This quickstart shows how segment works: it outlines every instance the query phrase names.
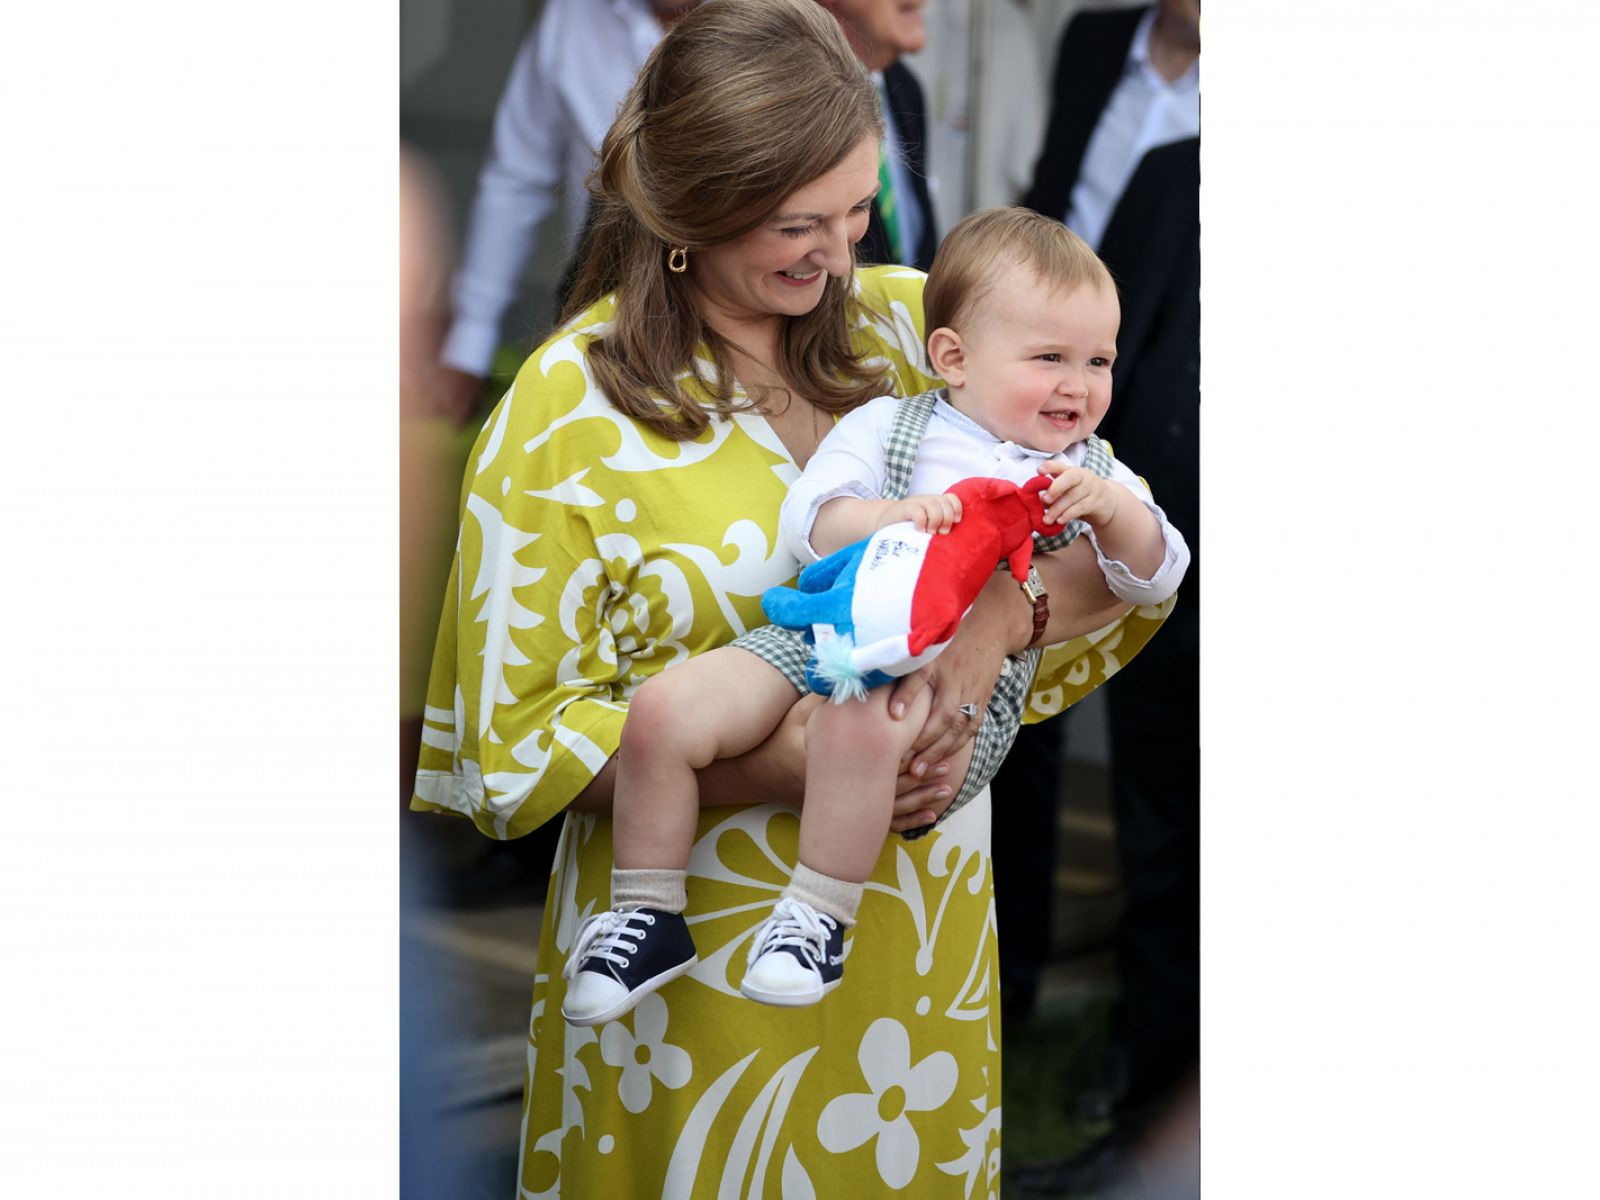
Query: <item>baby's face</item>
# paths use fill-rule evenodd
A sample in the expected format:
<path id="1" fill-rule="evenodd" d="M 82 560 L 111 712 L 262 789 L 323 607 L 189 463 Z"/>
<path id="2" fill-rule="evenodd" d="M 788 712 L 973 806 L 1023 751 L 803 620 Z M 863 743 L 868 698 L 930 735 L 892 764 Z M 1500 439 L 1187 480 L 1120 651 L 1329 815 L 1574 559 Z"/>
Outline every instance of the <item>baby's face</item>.
<path id="1" fill-rule="evenodd" d="M 1109 408 L 1120 308 L 1115 294 L 1086 284 L 1067 293 L 1049 288 L 1025 268 L 1012 273 L 990 291 L 963 341 L 965 370 L 960 407 L 996 436 L 1043 452 L 1057 454 L 1093 433 Z"/>

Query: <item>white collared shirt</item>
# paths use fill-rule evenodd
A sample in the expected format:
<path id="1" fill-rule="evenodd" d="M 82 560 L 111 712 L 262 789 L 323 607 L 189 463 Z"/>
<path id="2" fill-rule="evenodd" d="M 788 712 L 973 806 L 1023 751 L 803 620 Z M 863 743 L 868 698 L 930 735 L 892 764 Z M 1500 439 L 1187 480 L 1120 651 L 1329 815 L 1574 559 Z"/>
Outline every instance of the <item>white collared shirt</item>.
<path id="1" fill-rule="evenodd" d="M 897 397 L 879 397 L 843 417 L 827 435 L 797 481 L 790 488 L 780 510 L 780 536 L 785 546 L 804 566 L 820 558 L 809 540 L 821 504 L 841 496 L 881 499 L 887 478 L 885 448 L 900 403 Z M 941 390 L 919 447 L 907 495 L 942 493 L 959 480 L 972 477 L 996 477 L 1021 485 L 1038 473 L 1039 464 L 1056 457 L 1072 466 L 1084 466 L 1087 448 L 1084 442 L 1073 443 L 1063 455 L 1054 456 L 999 438 L 949 404 Z M 1128 603 L 1156 605 L 1175 592 L 1187 568 L 1190 553 L 1180 532 L 1168 522 L 1143 482 L 1114 458 L 1111 479 L 1128 487 L 1159 521 L 1167 547 L 1163 563 L 1150 579 L 1140 579 L 1126 564 L 1104 557 L 1091 529 L 1087 531 L 1111 592 Z"/>
<path id="2" fill-rule="evenodd" d="M 1093 248 L 1098 248 L 1115 208 L 1145 153 L 1153 148 L 1199 135 L 1199 65 L 1198 58 L 1177 81 L 1168 83 L 1150 63 L 1149 42 L 1158 8 L 1152 7 L 1141 20 L 1129 49 L 1123 75 L 1101 115 L 1086 150 L 1063 222 Z"/>
<path id="3" fill-rule="evenodd" d="M 588 196 L 584 184 L 623 98 L 664 30 L 647 0 L 550 0 L 536 26 L 524 40 L 497 108 L 492 143 L 469 219 L 462 260 L 451 287 L 454 320 L 441 353 L 444 363 L 472 374 L 487 375 L 498 346 L 502 316 L 516 297 L 523 270 L 534 248 L 536 228 L 555 204 L 557 186 L 565 185 L 568 244 L 574 244 L 586 214 Z"/>

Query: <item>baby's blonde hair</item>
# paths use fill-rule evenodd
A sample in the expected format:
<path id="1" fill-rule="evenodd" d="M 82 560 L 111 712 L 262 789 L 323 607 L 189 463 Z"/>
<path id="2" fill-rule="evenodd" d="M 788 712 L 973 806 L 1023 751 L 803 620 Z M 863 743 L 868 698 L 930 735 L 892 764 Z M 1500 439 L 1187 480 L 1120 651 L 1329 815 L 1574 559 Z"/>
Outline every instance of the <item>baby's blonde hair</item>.
<path id="1" fill-rule="evenodd" d="M 1022 207 L 983 209 L 964 218 L 945 237 L 932 264 L 924 292 L 925 327 L 930 334 L 941 326 L 959 332 L 971 321 L 974 310 L 1008 270 L 1026 267 L 1050 288 L 1068 292 L 1086 283 L 1115 296 L 1117 291 L 1110 273 L 1091 248 L 1060 222 Z"/>

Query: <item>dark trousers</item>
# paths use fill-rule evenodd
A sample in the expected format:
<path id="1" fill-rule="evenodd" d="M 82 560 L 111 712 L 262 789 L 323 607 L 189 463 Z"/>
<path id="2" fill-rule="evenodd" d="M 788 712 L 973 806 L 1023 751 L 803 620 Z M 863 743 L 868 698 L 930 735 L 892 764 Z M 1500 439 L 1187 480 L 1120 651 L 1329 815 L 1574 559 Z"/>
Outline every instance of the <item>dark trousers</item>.
<path id="1" fill-rule="evenodd" d="M 1199 1049 L 1199 612 L 1180 597 L 1174 612 L 1138 656 L 1106 684 L 1111 743 L 1113 804 L 1125 907 L 1115 935 L 1123 997 L 1113 1019 L 1111 1058 L 1106 1073 L 1120 1119 L 1138 1127 L 1155 1117 L 1167 1093 L 1197 1061 Z M 1070 715 L 1023 728 L 993 784 L 992 834 L 1001 982 L 1010 1015 L 1021 1015 L 1030 1004 L 1049 950 L 1056 844 L 1055 818 L 1064 738 L 1070 739 Z"/>
<path id="2" fill-rule="evenodd" d="M 1059 716 L 1034 725 L 1023 725 L 991 785 L 991 838 L 1001 987 L 1007 1017 L 1023 1017 L 1031 1009 L 1040 974 L 1049 952 L 1056 845 L 1056 812 L 1063 747 L 1062 738 L 1067 718 Z"/>
<path id="3" fill-rule="evenodd" d="M 1113 802 L 1126 907 L 1117 931 L 1118 964 L 1123 996 L 1113 1020 L 1112 1043 L 1124 1089 L 1116 1107 L 1120 1117 L 1138 1125 L 1148 1121 L 1167 1094 L 1197 1062 L 1199 1051 L 1199 612 L 1180 598 L 1176 609 L 1141 653 L 1106 684 L 1113 764 Z"/>

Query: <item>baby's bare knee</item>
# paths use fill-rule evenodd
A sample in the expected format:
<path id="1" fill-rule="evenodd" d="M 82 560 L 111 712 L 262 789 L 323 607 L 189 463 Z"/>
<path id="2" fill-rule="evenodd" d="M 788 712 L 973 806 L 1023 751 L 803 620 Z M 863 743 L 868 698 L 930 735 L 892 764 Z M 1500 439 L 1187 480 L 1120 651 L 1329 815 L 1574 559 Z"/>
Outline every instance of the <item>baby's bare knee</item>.
<path id="1" fill-rule="evenodd" d="M 634 756 L 652 756 L 681 743 L 679 724 L 683 705 L 677 694 L 683 690 L 675 685 L 670 672 L 662 672 L 643 683 L 632 696 L 621 736 L 621 747 L 624 753 Z"/>
<path id="2" fill-rule="evenodd" d="M 874 691 L 864 700 L 848 700 L 841 704 L 826 702 L 817 707 L 808 721 L 808 745 L 814 740 L 827 748 L 825 752 L 854 756 L 882 754 L 899 756 L 907 748 L 918 730 L 908 722 L 894 720 L 889 716 L 885 697 Z"/>
<path id="3" fill-rule="evenodd" d="M 673 670 L 660 672 L 640 686 L 632 697 L 621 740 L 622 751 L 636 760 L 685 762 L 697 770 L 719 756 L 716 731 L 708 726 L 704 717 L 706 698 L 698 689 L 704 686 L 702 677 L 691 671 Z"/>

